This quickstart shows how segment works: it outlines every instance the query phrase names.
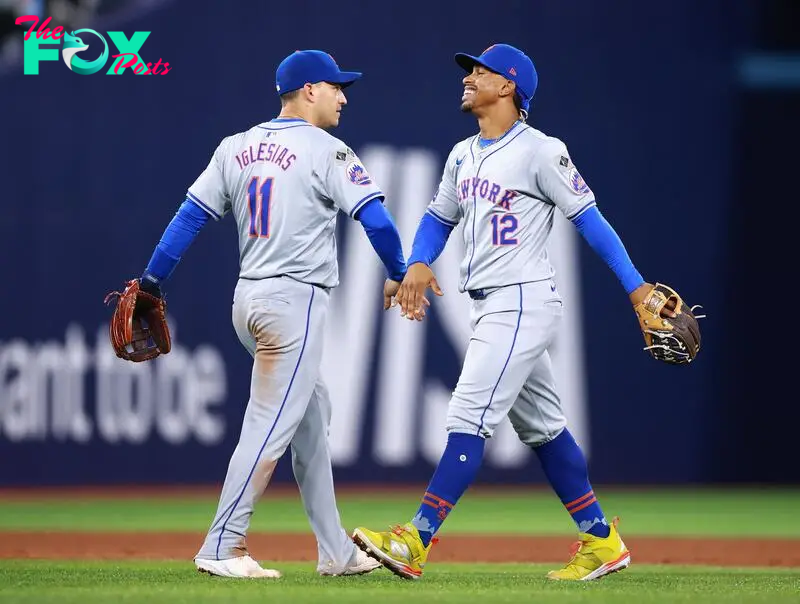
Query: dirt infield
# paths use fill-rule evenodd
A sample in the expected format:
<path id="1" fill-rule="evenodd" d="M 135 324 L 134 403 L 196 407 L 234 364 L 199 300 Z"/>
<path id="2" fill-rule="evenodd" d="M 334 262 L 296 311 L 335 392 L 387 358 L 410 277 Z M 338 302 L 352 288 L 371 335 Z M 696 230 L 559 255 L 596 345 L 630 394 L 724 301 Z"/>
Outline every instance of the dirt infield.
<path id="1" fill-rule="evenodd" d="M 90 533 L 0 532 L 0 558 L 29 558 L 69 560 L 96 560 L 169 559 L 190 561 L 202 541 L 203 535 L 191 533 Z M 728 566 L 800 567 L 800 540 L 647 538 L 625 538 L 635 562 L 650 564 L 686 564 Z M 444 535 L 431 553 L 431 561 L 470 562 L 564 562 L 568 557 L 570 540 L 562 537 L 532 537 Z M 317 551 L 314 539 L 311 535 L 253 534 L 247 542 L 251 554 L 258 559 L 282 561 L 316 561 Z"/>
<path id="2" fill-rule="evenodd" d="M 191 561 L 205 535 L 198 533 L 132 533 L 12 532 L 0 532 L 0 559 L 109 560 L 159 559 Z M 633 561 L 642 564 L 674 564 L 755 567 L 800 567 L 800 539 L 793 539 L 637 537 L 626 534 L 625 541 L 632 552 Z M 555 563 L 567 561 L 573 540 L 567 537 L 490 535 L 450 535 L 445 533 L 432 552 L 429 560 L 456 562 L 510 562 Z M 12 489 L 0 489 L 0 501 L 17 501 L 74 498 L 99 500 L 106 499 L 165 497 L 217 497 L 219 487 L 158 487 L 115 487 Z M 253 533 L 248 540 L 248 549 L 253 556 L 262 560 L 316 562 L 316 544 L 311 534 L 277 534 Z M 418 494 L 420 487 L 414 484 L 404 488 L 371 486 L 365 487 L 344 486 L 338 489 L 340 495 L 377 494 Z M 298 496 L 295 485 L 275 485 L 269 489 L 272 496 Z M 512 487 L 491 489 L 496 493 L 532 492 L 538 489 Z"/>

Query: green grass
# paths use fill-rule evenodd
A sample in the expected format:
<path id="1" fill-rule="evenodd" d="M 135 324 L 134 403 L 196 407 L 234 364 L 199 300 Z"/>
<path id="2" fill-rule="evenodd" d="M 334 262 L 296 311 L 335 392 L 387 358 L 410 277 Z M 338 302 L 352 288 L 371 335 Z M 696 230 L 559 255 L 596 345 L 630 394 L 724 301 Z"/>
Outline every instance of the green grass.
<path id="1" fill-rule="evenodd" d="M 280 564 L 285 575 L 281 580 L 253 581 L 213 579 L 198 573 L 187 563 L 57 563 L 34 561 L 0 561 L 0 602 L 73 603 L 79 604 L 140 602 L 174 604 L 195 604 L 233 602 L 240 604 L 272 602 L 311 603 L 350 603 L 379 602 L 383 604 L 416 602 L 425 603 L 501 602 L 572 603 L 602 604 L 756 602 L 770 603 L 797 602 L 800 598 L 800 570 L 731 569 L 638 566 L 596 582 L 582 584 L 550 582 L 544 578 L 546 567 L 520 564 L 490 565 L 435 565 L 420 582 L 403 581 L 383 570 L 362 577 L 322 578 L 316 575 L 311 564 Z"/>
<path id="2" fill-rule="evenodd" d="M 800 490 L 739 490 L 616 492 L 599 489 L 598 493 L 607 515 L 621 515 L 625 535 L 644 535 L 800 537 L 800 524 L 796 520 L 800 504 Z M 0 501 L 0 530 L 143 531 L 205 531 L 215 511 L 216 501 L 210 498 L 98 500 L 73 499 L 40 501 Z M 572 535 L 575 527 L 555 496 L 545 491 L 502 495 L 481 493 L 479 489 L 466 495 L 447 520 L 447 533 L 484 533 Z M 345 528 L 359 526 L 382 527 L 409 519 L 418 506 L 418 496 L 408 491 L 398 495 L 342 496 L 338 499 Z M 256 508 L 251 531 L 309 532 L 309 526 L 298 497 L 270 497 L 268 493 Z"/>

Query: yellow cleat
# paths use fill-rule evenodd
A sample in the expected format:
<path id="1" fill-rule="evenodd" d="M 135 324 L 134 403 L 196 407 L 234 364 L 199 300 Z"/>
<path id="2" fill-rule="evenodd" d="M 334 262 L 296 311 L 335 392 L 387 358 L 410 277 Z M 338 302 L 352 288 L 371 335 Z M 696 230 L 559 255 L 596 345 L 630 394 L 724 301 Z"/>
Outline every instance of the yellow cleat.
<path id="1" fill-rule="evenodd" d="M 376 532 L 362 527 L 356 528 L 352 536 L 354 542 L 365 552 L 382 563 L 387 568 L 400 577 L 417 580 L 421 577 L 429 552 L 436 539 L 432 540 L 428 547 L 424 546 L 417 529 L 410 523 L 400 526 L 395 526 L 391 531 L 383 532 Z"/>
<path id="2" fill-rule="evenodd" d="M 610 533 L 608 537 L 602 538 L 583 533 L 579 534 L 580 541 L 576 545 L 576 549 L 572 551 L 573 557 L 563 569 L 551 571 L 547 574 L 548 579 L 559 580 L 586 581 L 598 579 L 608 574 L 622 570 L 628 567 L 631 561 L 631 555 L 621 538 L 617 530 L 618 519 L 614 518 L 610 526 Z"/>

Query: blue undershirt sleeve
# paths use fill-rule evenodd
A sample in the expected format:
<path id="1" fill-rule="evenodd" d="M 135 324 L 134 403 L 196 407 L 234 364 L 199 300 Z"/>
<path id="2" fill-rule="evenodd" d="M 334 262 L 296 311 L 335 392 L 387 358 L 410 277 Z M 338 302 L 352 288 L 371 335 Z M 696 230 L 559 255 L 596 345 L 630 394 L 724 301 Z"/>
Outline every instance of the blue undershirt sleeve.
<path id="1" fill-rule="evenodd" d="M 165 280 L 170 276 L 180 260 L 201 229 L 211 218 L 207 212 L 191 200 L 186 198 L 167 227 L 155 249 L 148 264 L 143 277 L 157 284 Z"/>
<path id="2" fill-rule="evenodd" d="M 379 197 L 369 201 L 357 211 L 355 217 L 362 225 L 371 244 L 386 268 L 388 277 L 395 281 L 402 281 L 406 271 L 406 267 L 399 233 L 391 216 L 384 206 Z"/>
<path id="3" fill-rule="evenodd" d="M 644 283 L 644 280 L 633 264 L 621 240 L 616 232 L 606 220 L 597 207 L 592 207 L 583 212 L 572 221 L 577 229 L 593 249 L 606 263 L 614 272 L 628 294 Z"/>
<path id="4" fill-rule="evenodd" d="M 454 226 L 447 224 L 428 211 L 423 216 L 418 226 L 413 243 L 411 255 L 408 261 L 409 266 L 417 262 L 421 262 L 429 266 L 436 260 L 443 250 Z"/>

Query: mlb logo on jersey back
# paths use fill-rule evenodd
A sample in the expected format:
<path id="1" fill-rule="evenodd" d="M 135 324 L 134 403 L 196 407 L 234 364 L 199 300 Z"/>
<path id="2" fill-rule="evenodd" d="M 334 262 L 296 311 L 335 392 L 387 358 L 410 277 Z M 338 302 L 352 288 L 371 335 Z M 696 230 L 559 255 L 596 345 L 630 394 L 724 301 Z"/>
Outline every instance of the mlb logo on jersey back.
<path id="1" fill-rule="evenodd" d="M 358 161 L 352 161 L 347 167 L 347 174 L 350 181 L 357 185 L 364 185 L 362 186 L 370 185 L 372 182 L 370 177 L 363 165 Z"/>
<path id="2" fill-rule="evenodd" d="M 578 194 L 584 194 L 590 191 L 589 187 L 575 167 L 570 171 L 570 184 L 573 190 Z"/>

